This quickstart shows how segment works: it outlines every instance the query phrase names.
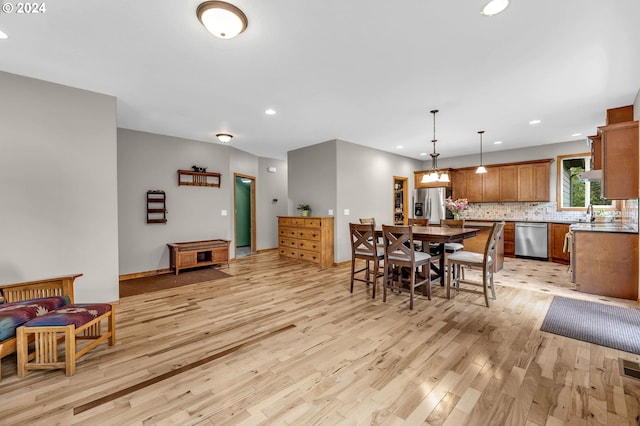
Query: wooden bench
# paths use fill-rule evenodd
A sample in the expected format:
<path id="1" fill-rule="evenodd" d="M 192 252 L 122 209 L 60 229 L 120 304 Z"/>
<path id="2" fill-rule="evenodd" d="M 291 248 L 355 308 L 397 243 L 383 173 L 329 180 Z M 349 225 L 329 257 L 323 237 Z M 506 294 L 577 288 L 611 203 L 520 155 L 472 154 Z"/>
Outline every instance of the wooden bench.
<path id="1" fill-rule="evenodd" d="M 0 284 L 0 295 L 5 303 L 16 302 L 37 298 L 51 297 L 56 296 L 66 296 L 70 299 L 70 303 L 74 303 L 74 282 L 76 278 L 82 276 L 82 274 L 73 274 L 34 281 L 8 284 Z M 0 341 L 0 381 L 2 377 L 1 371 L 1 361 L 3 357 L 16 352 L 16 345 L 17 339 L 14 337 Z"/>
<path id="2" fill-rule="evenodd" d="M 54 311 L 29 321 L 17 329 L 17 349 L 18 377 L 25 377 L 29 369 L 64 369 L 67 377 L 75 374 L 77 360 L 100 343 L 107 341 L 110 346 L 115 345 L 115 316 L 112 304 L 74 304 L 65 306 Z M 79 350 L 76 344 L 76 339 L 88 339 L 93 341 Z M 64 342 L 64 361 L 60 361 L 58 355 L 58 346 L 60 342 Z M 107 321 L 107 331 L 103 333 L 102 328 L 102 320 Z M 34 351 L 29 353 L 29 342 L 34 340 Z"/>

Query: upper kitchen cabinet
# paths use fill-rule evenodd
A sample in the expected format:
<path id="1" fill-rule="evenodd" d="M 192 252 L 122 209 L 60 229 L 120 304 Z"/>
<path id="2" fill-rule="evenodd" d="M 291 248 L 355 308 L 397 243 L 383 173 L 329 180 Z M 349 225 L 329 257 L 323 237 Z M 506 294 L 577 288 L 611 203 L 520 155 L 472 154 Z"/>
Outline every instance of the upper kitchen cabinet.
<path id="1" fill-rule="evenodd" d="M 475 169 L 467 168 L 463 169 L 453 170 L 451 174 L 453 198 L 455 199 L 466 198 L 470 202 L 483 202 L 483 174 L 475 174 Z"/>
<path id="2" fill-rule="evenodd" d="M 482 175 L 483 183 L 483 193 L 482 197 L 484 202 L 501 202 L 500 193 L 500 167 L 487 167 L 487 173 Z"/>
<path id="3" fill-rule="evenodd" d="M 602 136 L 602 196 L 606 199 L 616 200 L 638 198 L 638 121 L 629 121 L 600 127 L 599 129 Z"/>
<path id="4" fill-rule="evenodd" d="M 536 201 L 540 202 L 549 201 L 550 165 L 552 158 L 527 162 L 515 163 L 487 166 L 487 174 L 475 174 L 475 168 L 464 168 L 454 170 L 452 174 L 452 188 L 454 198 L 467 198 L 469 202 L 509 202 Z"/>
<path id="5" fill-rule="evenodd" d="M 597 135 L 588 136 L 589 141 L 591 148 L 591 165 L 590 170 L 602 170 L 602 139 L 600 131 Z"/>
<path id="6" fill-rule="evenodd" d="M 440 169 L 441 171 L 445 171 L 449 174 L 450 178 L 450 182 L 433 182 L 423 183 L 422 180 L 423 176 L 431 172 L 430 170 L 414 171 L 414 189 L 424 188 L 447 187 L 452 187 L 452 179 L 453 181 L 452 172 L 454 172 L 450 169 Z"/>
<path id="7" fill-rule="evenodd" d="M 621 107 L 608 109 L 606 113 L 606 126 L 619 123 L 629 122 L 634 120 L 634 112 L 633 105 L 629 105 Z"/>
<path id="8" fill-rule="evenodd" d="M 550 161 L 543 161 L 545 162 L 522 164 L 518 165 L 518 174 L 517 178 L 518 186 L 518 192 L 517 201 L 549 201 L 549 191 Z"/>
<path id="9" fill-rule="evenodd" d="M 518 166 L 514 165 L 510 166 L 505 166 L 499 167 L 500 202 L 512 202 L 519 201 L 518 196 L 519 192 L 518 175 Z"/>

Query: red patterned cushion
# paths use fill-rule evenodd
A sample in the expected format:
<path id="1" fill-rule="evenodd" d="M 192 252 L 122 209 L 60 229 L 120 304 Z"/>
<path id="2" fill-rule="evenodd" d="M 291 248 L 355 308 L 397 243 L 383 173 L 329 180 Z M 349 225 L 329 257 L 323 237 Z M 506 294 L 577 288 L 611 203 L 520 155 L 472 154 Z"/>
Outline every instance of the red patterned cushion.
<path id="1" fill-rule="evenodd" d="M 36 318 L 23 325 L 28 327 L 43 326 L 61 326 L 73 324 L 77 328 L 87 323 L 109 311 L 113 308 L 110 304 L 70 304 L 41 317 Z"/>
<path id="2" fill-rule="evenodd" d="M 69 298 L 65 296 L 57 296 L 55 297 L 32 299 L 24 301 L 0 304 L 0 341 L 15 337 L 16 333 L 16 328 L 32 319 L 46 314 L 66 305 L 70 302 Z"/>

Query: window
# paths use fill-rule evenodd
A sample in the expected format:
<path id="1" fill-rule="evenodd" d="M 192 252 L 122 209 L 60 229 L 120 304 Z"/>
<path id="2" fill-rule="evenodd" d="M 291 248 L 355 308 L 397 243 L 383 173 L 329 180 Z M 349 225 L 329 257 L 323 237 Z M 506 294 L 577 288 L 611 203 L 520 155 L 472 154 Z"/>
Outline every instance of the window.
<path id="1" fill-rule="evenodd" d="M 558 170 L 557 177 L 557 198 L 558 210 L 582 210 L 587 208 L 590 204 L 597 209 L 611 209 L 616 207 L 612 200 L 604 200 L 601 196 L 601 181 L 581 182 L 577 175 L 582 172 L 590 169 L 591 161 L 590 153 L 580 154 L 566 155 L 557 157 Z"/>

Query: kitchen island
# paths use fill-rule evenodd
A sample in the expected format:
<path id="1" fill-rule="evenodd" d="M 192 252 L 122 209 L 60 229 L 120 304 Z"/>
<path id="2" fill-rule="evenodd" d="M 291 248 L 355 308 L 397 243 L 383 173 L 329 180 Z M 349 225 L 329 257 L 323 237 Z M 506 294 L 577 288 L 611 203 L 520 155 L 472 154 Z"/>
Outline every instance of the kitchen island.
<path id="1" fill-rule="evenodd" d="M 618 223 L 608 223 L 579 223 L 571 226 L 571 231 L 573 235 L 572 254 L 572 280 L 576 285 L 576 289 L 581 292 L 625 299 L 638 300 L 638 234 L 637 227 Z"/>

